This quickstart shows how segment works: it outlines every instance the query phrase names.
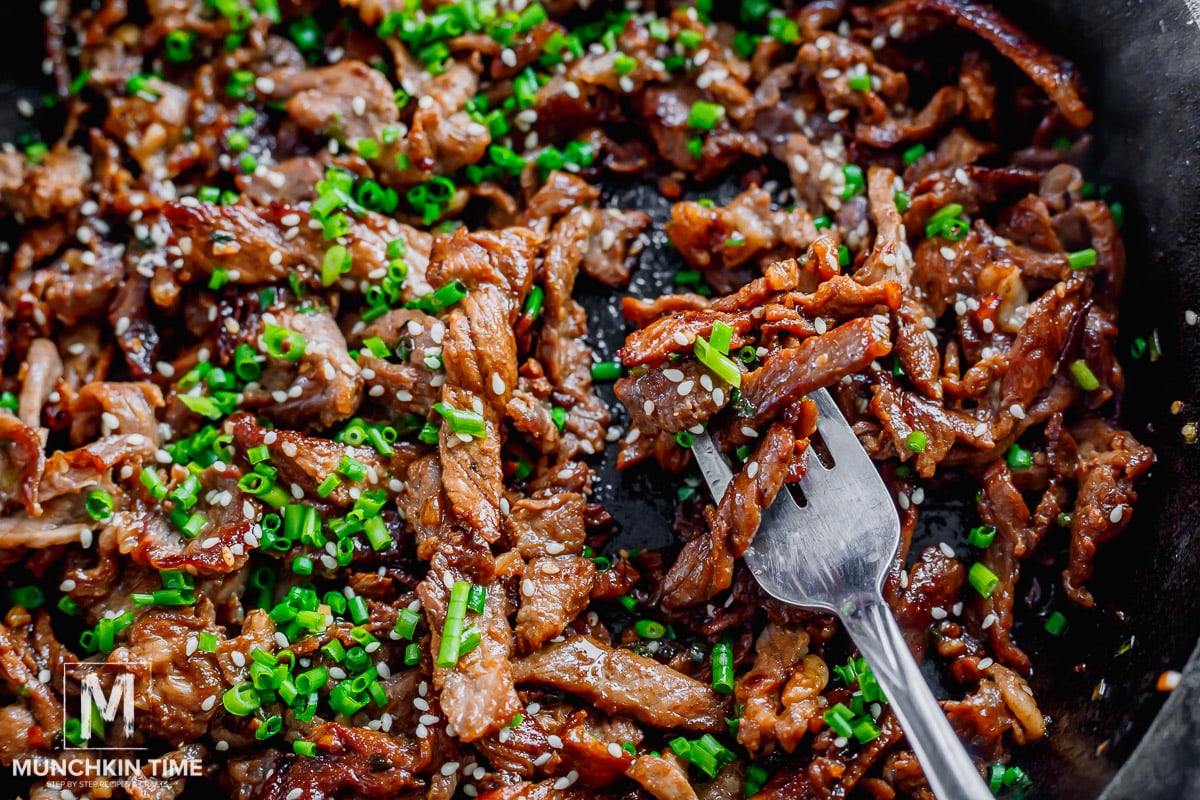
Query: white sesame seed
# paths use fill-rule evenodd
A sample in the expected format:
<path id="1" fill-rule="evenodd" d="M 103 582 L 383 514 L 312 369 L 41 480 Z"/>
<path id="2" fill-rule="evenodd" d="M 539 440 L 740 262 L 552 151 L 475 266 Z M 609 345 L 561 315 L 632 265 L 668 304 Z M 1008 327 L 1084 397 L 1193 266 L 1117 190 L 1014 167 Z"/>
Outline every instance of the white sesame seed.
<path id="1" fill-rule="evenodd" d="M 1112 509 L 1109 516 L 1110 522 L 1115 524 L 1121 522 L 1124 515 L 1124 505 L 1119 505 Z"/>
<path id="2" fill-rule="evenodd" d="M 291 790 L 286 796 L 286 800 L 300 800 L 298 799 L 304 795 L 304 790 L 298 787 Z"/>
<path id="3" fill-rule="evenodd" d="M 563 744 L 562 739 L 556 735 L 552 734 L 547 737 L 547 743 L 554 749 L 563 749 Z"/>
<path id="4" fill-rule="evenodd" d="M 979 661 L 977 666 L 981 670 L 985 670 L 992 666 L 995 663 L 993 659 L 989 657 L 985 657 Z"/>
<path id="5" fill-rule="evenodd" d="M 1185 311 L 1185 321 L 1187 325 L 1191 326 L 1195 326 L 1198 320 L 1197 313 L 1193 310 L 1190 309 Z"/>
<path id="6" fill-rule="evenodd" d="M 954 260 L 957 254 L 953 247 L 946 246 L 942 246 L 939 251 L 943 259 L 948 260 Z"/>
<path id="7" fill-rule="evenodd" d="M 981 623 L 981 629 L 985 630 L 987 629 L 996 622 L 996 615 L 993 613 L 988 613 L 984 618 Z"/>
<path id="8" fill-rule="evenodd" d="M 449 776 L 457 772 L 460 766 L 460 763 L 456 761 L 450 761 L 443 764 L 439 772 L 444 776 Z"/>
<path id="9" fill-rule="evenodd" d="M 755 478 L 759 470 L 759 464 L 755 461 L 750 461 L 746 467 L 746 471 L 747 477 L 752 479 Z"/>
<path id="10" fill-rule="evenodd" d="M 944 555 L 951 558 L 955 557 L 955 551 L 949 544 L 945 542 L 939 543 L 939 548 Z"/>
<path id="11" fill-rule="evenodd" d="M 680 331 L 676 331 L 673 336 L 673 340 L 678 344 L 687 347 L 691 342 L 687 336 L 687 335 Z"/>
<path id="12" fill-rule="evenodd" d="M 942 620 L 947 618 L 948 614 L 943 608 L 939 607 L 933 607 L 930 612 L 932 618 L 936 620 Z"/>
<path id="13" fill-rule="evenodd" d="M 212 710 L 215 705 L 216 699 L 215 695 L 204 698 L 201 704 L 201 709 L 204 711 L 208 711 Z"/>
<path id="14" fill-rule="evenodd" d="M 669 381 L 673 383 L 678 383 L 684 380 L 685 375 L 681 370 L 673 368 L 663 369 L 663 376 Z"/>
<path id="15" fill-rule="evenodd" d="M 244 667 L 246 663 L 245 655 L 240 651 L 234 650 L 231 654 L 231 661 L 238 667 Z"/>

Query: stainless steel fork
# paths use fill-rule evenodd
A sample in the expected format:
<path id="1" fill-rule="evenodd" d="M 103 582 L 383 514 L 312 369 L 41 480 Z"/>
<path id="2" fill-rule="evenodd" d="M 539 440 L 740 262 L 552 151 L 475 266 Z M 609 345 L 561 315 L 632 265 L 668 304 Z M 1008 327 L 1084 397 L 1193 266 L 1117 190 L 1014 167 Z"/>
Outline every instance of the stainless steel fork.
<path id="1" fill-rule="evenodd" d="M 763 521 L 752 545 L 743 556 L 761 586 L 772 596 L 784 602 L 836 614 L 867 661 L 900 722 L 938 800 L 989 800 L 993 797 L 929 689 L 881 593 L 882 584 L 898 548 L 901 534 L 898 516 L 886 486 L 829 394 L 823 389 L 810 395 L 818 405 L 818 431 L 835 464 L 831 469 L 810 456 L 807 474 L 799 484 L 807 504 L 801 507 L 784 489 L 763 516 Z M 721 499 L 733 474 L 707 433 L 695 436 L 692 450 L 714 498 Z"/>

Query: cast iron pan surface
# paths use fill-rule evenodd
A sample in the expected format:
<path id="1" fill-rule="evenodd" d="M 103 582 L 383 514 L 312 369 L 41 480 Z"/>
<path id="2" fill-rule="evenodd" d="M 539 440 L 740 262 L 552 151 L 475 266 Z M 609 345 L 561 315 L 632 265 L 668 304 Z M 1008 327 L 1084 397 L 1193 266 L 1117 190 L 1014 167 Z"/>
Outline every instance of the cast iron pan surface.
<path id="1" fill-rule="evenodd" d="M 1072 609 L 1070 634 L 1060 639 L 1044 634 L 1036 617 L 1056 600 L 1058 564 L 1033 565 L 1021 579 L 1019 598 L 1030 621 L 1015 634 L 1036 665 L 1032 682 L 1042 710 L 1054 719 L 1045 740 L 1017 751 L 1014 758 L 1034 779 L 1034 798 L 1164 799 L 1200 797 L 1200 543 L 1200 449 L 1183 444 L 1179 428 L 1200 413 L 1200 329 L 1185 324 L 1185 309 L 1200 309 L 1200 7 L 1200 0 L 1045 0 L 1041 3 L 996 3 L 1045 44 L 1077 61 L 1088 80 L 1096 140 L 1086 177 L 1111 188 L 1128 210 L 1124 233 L 1130 258 L 1121 321 L 1124 354 L 1131 339 L 1157 331 L 1164 355 L 1159 361 L 1124 359 L 1129 386 L 1122 414 L 1127 427 L 1155 449 L 1158 461 L 1142 492 L 1131 527 L 1102 552 L 1091 587 L 1098 600 L 1096 610 Z M 19 96 L 38 104 L 46 81 L 41 75 L 41 22 L 36 1 L 0 2 L 0 142 L 43 126 L 47 139 L 56 136 L 52 114 L 23 120 L 14 107 Z M 611 549 L 668 545 L 677 481 L 650 467 L 617 474 L 611 447 L 601 467 L 596 495 L 621 526 Z M 656 222 L 629 291 L 641 297 L 668 292 L 680 263 L 661 230 L 671 205 L 650 184 L 611 181 L 606 187 L 606 205 L 646 210 Z M 945 542 L 964 548 L 966 532 L 977 522 L 970 491 L 929 492 L 912 547 Z M 627 331 L 610 289 L 581 280 L 579 293 L 589 315 L 590 340 L 601 358 L 611 358 Z M 1165 704 L 1154 684 L 1166 669 L 1183 669 L 1185 678 Z M 725 201 L 740 189 L 733 183 L 692 193 Z M 628 425 L 610 391 L 602 389 L 619 425 Z M 1178 416 L 1167 410 L 1174 400 L 1184 401 Z"/>

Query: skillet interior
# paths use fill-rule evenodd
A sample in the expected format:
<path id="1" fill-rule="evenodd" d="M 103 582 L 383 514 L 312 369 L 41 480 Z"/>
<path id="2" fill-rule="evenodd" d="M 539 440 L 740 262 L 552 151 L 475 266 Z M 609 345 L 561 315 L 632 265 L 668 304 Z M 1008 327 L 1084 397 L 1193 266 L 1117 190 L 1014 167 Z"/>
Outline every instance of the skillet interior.
<path id="1" fill-rule="evenodd" d="M 1165 355 L 1159 362 L 1125 360 L 1129 385 L 1123 416 L 1128 428 L 1155 449 L 1159 462 L 1146 485 L 1131 527 L 1101 554 L 1093 587 L 1099 603 L 1095 612 L 1074 611 L 1069 635 L 1059 641 L 1030 630 L 1022 640 L 1039 669 L 1033 684 L 1043 710 L 1055 719 L 1046 741 L 1018 752 L 1016 759 L 1035 778 L 1035 796 L 1049 798 L 1094 798 L 1113 780 L 1104 799 L 1190 797 L 1200 789 L 1200 658 L 1134 758 L 1129 757 L 1162 706 L 1153 683 L 1163 669 L 1181 668 L 1200 635 L 1200 491 L 1200 452 L 1183 444 L 1178 428 L 1200 412 L 1189 400 L 1200 396 L 1200 332 L 1184 323 L 1184 309 L 1200 307 L 1200 267 L 1194 255 L 1200 236 L 1200 53 L 1197 24 L 1187 9 L 1192 0 L 1048 0 L 1035 9 L 1018 2 L 998 4 L 1044 42 L 1079 62 L 1091 86 L 1089 99 L 1097 114 L 1090 178 L 1110 185 L 1127 210 L 1125 233 L 1130 265 L 1121 326 L 1125 354 L 1130 340 L 1157 328 Z M 618 475 L 609 452 L 596 492 L 622 527 L 613 548 L 655 546 L 667 543 L 676 483 L 649 468 Z M 35 124 L 17 117 L 13 104 L 18 95 L 36 100 L 41 54 L 38 3 L 20 2 L 0 6 L 0 140 L 8 141 Z M 647 185 L 615 182 L 608 185 L 608 204 L 647 210 L 657 222 L 653 245 L 645 251 L 630 291 L 647 297 L 668 290 L 678 263 L 660 230 L 670 205 Z M 913 546 L 944 541 L 960 545 L 975 520 L 972 502 L 930 494 Z M 609 358 L 624 337 L 625 326 L 607 288 L 580 283 L 598 355 Z M 1033 609 L 1050 602 L 1055 583 L 1035 580 L 1021 582 Z M 736 187 L 725 186 L 706 195 L 731 198 Z M 1175 417 L 1167 409 L 1178 398 L 1185 409 Z M 1102 679 L 1108 688 L 1096 701 L 1092 693 Z M 1129 759 L 1129 765 L 1114 782 L 1113 774 Z"/>

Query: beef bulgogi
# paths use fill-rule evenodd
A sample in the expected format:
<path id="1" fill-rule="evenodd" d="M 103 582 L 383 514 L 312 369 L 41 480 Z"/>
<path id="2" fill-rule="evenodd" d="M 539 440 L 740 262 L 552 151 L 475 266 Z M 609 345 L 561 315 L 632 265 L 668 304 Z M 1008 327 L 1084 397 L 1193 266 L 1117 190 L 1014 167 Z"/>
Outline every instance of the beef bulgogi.
<path id="1" fill-rule="evenodd" d="M 33 799 L 74 796 L 172 799 L 216 783 L 241 800 L 343 798 L 932 798 L 885 697 L 830 617 L 784 606 L 763 594 L 739 562 L 770 499 L 803 474 L 818 421 L 808 393 L 828 386 L 894 491 L 905 538 L 884 592 L 916 653 L 948 676 L 945 710 L 995 791 L 1014 796 L 1029 788 L 1013 749 L 1039 740 L 1048 725 L 1025 679 L 1034 666 L 1012 630 L 1022 560 L 1059 552 L 1065 598 L 1088 608 L 1095 551 L 1125 528 L 1154 454 L 1117 423 L 1124 382 L 1114 347 L 1125 262 L 1121 215 L 1081 173 L 1092 119 L 1077 70 L 987 6 L 961 0 L 597 3 L 580 0 L 152 0 L 42 3 L 49 96 L 63 123 L 54 142 L 29 138 L 0 152 L 0 211 L 8 228 L 2 335 L 0 557 L 10 598 L 0 629 L 0 761 L 101 760 L 100 745 L 204 764 L 201 777 L 168 778 L 151 766 L 124 778 L 41 776 L 21 791 Z M 621 467 L 680 474 L 674 546 L 642 552 L 606 548 L 615 523 L 592 493 L 596 466 L 608 449 Z M 625 290 L 657 223 L 604 192 L 607 178 L 647 180 L 675 202 L 662 230 L 679 260 L 678 293 L 638 298 Z M 133 672 L 138 724 L 83 736 L 78 703 L 87 667 L 101 663 Z M 967 547 L 908 550 L 925 491 L 979 489 Z M 594 355 L 576 283 L 605 287 L 631 328 L 615 362 Z M 691 434 L 711 430 L 738 470 L 727 495 L 713 499 L 689 474 Z M 724 204 L 702 194 L 722 179 L 740 190 Z M 595 384 L 611 383 L 623 410 L 602 402 Z M 1044 627 L 1060 634 L 1066 617 L 1056 610 Z"/>

